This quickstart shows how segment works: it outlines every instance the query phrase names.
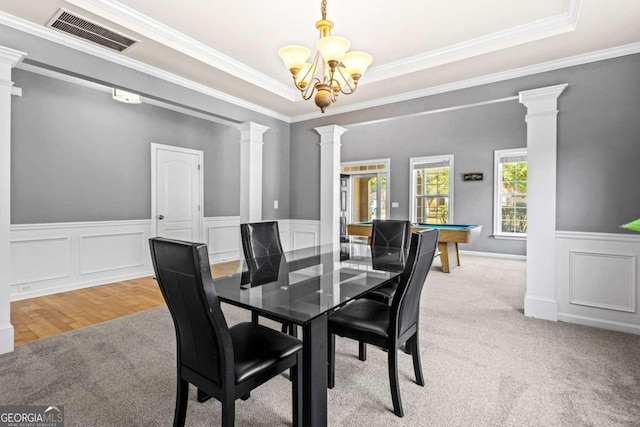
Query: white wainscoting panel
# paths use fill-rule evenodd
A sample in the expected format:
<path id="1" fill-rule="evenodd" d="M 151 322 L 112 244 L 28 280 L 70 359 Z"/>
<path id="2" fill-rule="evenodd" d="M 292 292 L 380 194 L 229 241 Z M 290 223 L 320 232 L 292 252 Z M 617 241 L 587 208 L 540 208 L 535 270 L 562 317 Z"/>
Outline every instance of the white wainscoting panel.
<path id="1" fill-rule="evenodd" d="M 23 284 L 69 277 L 71 268 L 71 251 L 70 238 L 67 236 L 59 237 L 34 238 L 11 241 L 11 284 Z"/>
<path id="2" fill-rule="evenodd" d="M 320 244 L 320 220 L 289 220 L 289 229 L 290 247 L 292 250 L 315 246 Z"/>
<path id="3" fill-rule="evenodd" d="M 11 225 L 11 300 L 18 300 L 153 275 L 149 252 L 148 240 L 151 236 L 151 220 L 91 222 Z M 201 239 L 208 245 L 211 263 L 238 259 L 242 257 L 240 234 L 240 219 L 236 216 L 223 217 L 208 217 L 204 219 L 204 234 Z M 319 244 L 319 221 L 309 220 L 279 220 L 282 244 L 285 251 Z"/>
<path id="4" fill-rule="evenodd" d="M 152 275 L 152 269 L 148 246 L 151 224 L 151 220 L 132 220 L 128 221 L 113 221 L 11 225 L 11 300 L 17 300 Z"/>
<path id="5" fill-rule="evenodd" d="M 226 216 L 224 217 L 205 217 L 204 222 L 205 235 L 209 253 L 210 262 L 213 263 L 239 259 L 242 255 L 240 232 L 240 216 Z"/>
<path id="6" fill-rule="evenodd" d="M 600 308 L 634 313 L 636 309 L 635 299 L 636 287 L 636 255 L 619 255 L 577 251 L 570 251 L 570 303 L 575 304 Z"/>
<path id="7" fill-rule="evenodd" d="M 556 235 L 556 295 L 559 307 L 559 320 L 626 332 L 640 334 L 640 314 L 637 309 L 638 305 L 638 280 L 640 273 L 637 260 L 640 255 L 640 235 L 601 233 L 571 232 L 558 231 Z"/>
<path id="8" fill-rule="evenodd" d="M 90 235 L 80 235 L 80 274 L 90 274 L 126 268 L 144 266 L 145 262 L 145 253 L 144 248 L 148 243 L 145 232 L 142 231 L 138 232 L 116 233 Z"/>

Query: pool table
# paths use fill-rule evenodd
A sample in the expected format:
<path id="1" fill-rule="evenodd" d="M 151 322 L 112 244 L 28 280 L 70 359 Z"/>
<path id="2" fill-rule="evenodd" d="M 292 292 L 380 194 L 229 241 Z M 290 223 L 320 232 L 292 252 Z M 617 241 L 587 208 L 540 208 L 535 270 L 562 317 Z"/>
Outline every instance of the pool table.
<path id="1" fill-rule="evenodd" d="M 460 265 L 458 243 L 469 243 L 480 235 L 482 226 L 474 225 L 446 224 L 430 224 L 414 223 L 412 226 L 412 232 L 428 228 L 435 228 L 440 230 L 438 245 L 443 272 L 448 273 L 453 269 Z M 363 222 L 359 223 L 347 224 L 347 230 L 349 235 L 360 236 L 366 236 L 370 244 L 372 229 L 372 222 Z"/>

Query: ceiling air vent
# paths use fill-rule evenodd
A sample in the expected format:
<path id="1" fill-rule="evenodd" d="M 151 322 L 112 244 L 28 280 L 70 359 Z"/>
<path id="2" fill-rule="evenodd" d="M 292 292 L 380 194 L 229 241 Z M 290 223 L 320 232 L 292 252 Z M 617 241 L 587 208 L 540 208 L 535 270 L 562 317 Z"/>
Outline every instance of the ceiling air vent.
<path id="1" fill-rule="evenodd" d="M 61 8 L 49 23 L 48 26 L 58 30 L 114 50 L 121 52 L 128 48 L 137 42 L 137 41 L 96 23 L 90 21 L 85 18 L 75 15 Z"/>

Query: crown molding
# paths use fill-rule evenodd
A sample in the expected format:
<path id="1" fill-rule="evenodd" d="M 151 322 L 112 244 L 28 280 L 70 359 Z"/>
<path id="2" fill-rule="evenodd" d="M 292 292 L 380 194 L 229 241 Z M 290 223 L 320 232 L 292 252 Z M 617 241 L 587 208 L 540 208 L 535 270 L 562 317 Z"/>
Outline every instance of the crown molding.
<path id="1" fill-rule="evenodd" d="M 143 73 L 229 103 L 289 123 L 290 119 L 288 116 L 230 95 L 160 69 L 103 48 L 59 32 L 0 11 L 0 24 L 73 49 Z"/>
<path id="2" fill-rule="evenodd" d="M 65 0 L 66 2 L 97 15 L 186 55 L 284 98 L 290 101 L 300 100 L 294 87 L 284 84 L 228 56 L 157 21 L 131 8 L 113 0 Z"/>
<path id="3" fill-rule="evenodd" d="M 369 69 L 360 85 L 364 85 L 393 78 L 418 71 L 458 61 L 550 37 L 575 30 L 578 18 L 582 0 L 570 0 L 568 10 L 564 13 L 539 20 L 445 47 Z"/>
<path id="4" fill-rule="evenodd" d="M 317 112 L 295 116 L 289 116 L 246 101 L 157 68 L 93 45 L 64 34 L 0 11 L 0 24 L 71 48 L 161 79 L 229 103 L 288 123 L 292 123 L 340 114 L 448 92 L 554 70 L 634 54 L 640 53 L 640 43 L 635 43 L 524 67 L 433 87 L 341 107 L 332 108 L 323 114 Z M 566 22 L 576 21 L 579 14 L 581 0 L 570 0 L 569 11 L 562 15 Z"/>
<path id="5" fill-rule="evenodd" d="M 640 42 L 574 56 L 487 75 L 428 88 L 350 105 L 329 109 L 324 114 L 317 112 L 291 117 L 289 122 L 293 123 L 375 107 L 443 93 L 502 81 L 579 65 L 640 53 Z"/>

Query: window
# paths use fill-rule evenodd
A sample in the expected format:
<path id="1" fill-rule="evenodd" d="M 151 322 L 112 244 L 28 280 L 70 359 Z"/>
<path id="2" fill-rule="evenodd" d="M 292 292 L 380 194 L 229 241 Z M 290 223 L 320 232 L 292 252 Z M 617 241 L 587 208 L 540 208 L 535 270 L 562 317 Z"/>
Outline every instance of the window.
<path id="1" fill-rule="evenodd" d="M 453 155 L 410 158 L 411 182 L 411 221 L 419 223 L 444 224 L 452 222 L 453 214 Z"/>
<path id="2" fill-rule="evenodd" d="M 526 238 L 527 226 L 527 149 L 510 149 L 508 150 L 496 150 L 494 160 L 494 188 L 495 192 L 494 199 L 494 236 L 506 238 Z"/>

